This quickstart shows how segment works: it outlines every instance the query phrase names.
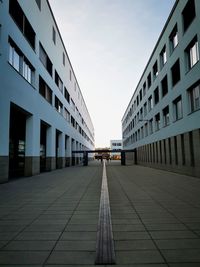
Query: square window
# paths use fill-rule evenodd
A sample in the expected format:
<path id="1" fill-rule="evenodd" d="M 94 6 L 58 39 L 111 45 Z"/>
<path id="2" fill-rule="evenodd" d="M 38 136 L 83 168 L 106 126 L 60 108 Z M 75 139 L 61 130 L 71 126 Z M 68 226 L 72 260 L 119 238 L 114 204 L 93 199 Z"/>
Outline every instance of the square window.
<path id="1" fill-rule="evenodd" d="M 167 61 L 167 59 L 166 46 L 164 46 L 160 54 L 160 62 L 161 70 L 166 63 Z"/>
<path id="2" fill-rule="evenodd" d="M 172 53 L 174 49 L 175 49 L 178 44 L 178 33 L 177 24 L 176 24 L 170 35 L 169 39 L 170 41 L 170 47 L 171 53 Z"/>
<path id="3" fill-rule="evenodd" d="M 160 113 L 157 113 L 155 116 L 155 129 L 157 132 L 160 128 Z"/>
<path id="4" fill-rule="evenodd" d="M 55 45 L 56 43 L 56 31 L 53 25 L 52 30 L 52 38 Z"/>
<path id="5" fill-rule="evenodd" d="M 162 93 L 162 97 L 164 97 L 168 92 L 168 84 L 167 75 L 166 75 L 161 82 Z"/>
<path id="6" fill-rule="evenodd" d="M 181 119 L 182 117 L 182 99 L 180 95 L 178 98 L 177 98 L 173 101 L 174 115 L 174 119 L 175 121 Z"/>
<path id="7" fill-rule="evenodd" d="M 172 81 L 172 85 L 175 86 L 180 79 L 181 78 L 180 75 L 180 67 L 179 58 L 172 67 L 171 69 Z"/>
<path id="8" fill-rule="evenodd" d="M 154 104 L 156 105 L 159 101 L 159 88 L 157 87 L 154 91 Z"/>
<path id="9" fill-rule="evenodd" d="M 152 94 L 148 99 L 148 111 L 151 111 L 153 107 L 153 103 Z"/>
<path id="10" fill-rule="evenodd" d="M 183 24 L 184 31 L 186 31 L 189 26 L 192 22 L 196 15 L 195 6 L 194 0 L 188 0 L 188 1 L 182 12 Z"/>
<path id="11" fill-rule="evenodd" d="M 185 51 L 187 60 L 187 70 L 190 70 L 199 60 L 199 47 L 197 37 L 196 35 L 195 37 L 190 43 L 186 49 Z"/>
<path id="12" fill-rule="evenodd" d="M 147 80 L 148 90 L 151 86 L 151 72 L 150 72 L 147 78 Z"/>
<path id="13" fill-rule="evenodd" d="M 144 82 L 143 87 L 143 96 L 147 95 L 146 94 L 146 82 Z"/>
<path id="14" fill-rule="evenodd" d="M 166 106 L 163 110 L 163 126 L 168 126 L 169 124 L 169 106 Z"/>
<path id="15" fill-rule="evenodd" d="M 196 83 L 192 88 L 188 89 L 189 100 L 190 108 L 190 112 L 193 112 L 200 109 L 200 86 L 199 81 L 197 85 Z"/>
<path id="16" fill-rule="evenodd" d="M 153 77 L 155 80 L 158 75 L 158 67 L 157 60 L 153 66 Z"/>

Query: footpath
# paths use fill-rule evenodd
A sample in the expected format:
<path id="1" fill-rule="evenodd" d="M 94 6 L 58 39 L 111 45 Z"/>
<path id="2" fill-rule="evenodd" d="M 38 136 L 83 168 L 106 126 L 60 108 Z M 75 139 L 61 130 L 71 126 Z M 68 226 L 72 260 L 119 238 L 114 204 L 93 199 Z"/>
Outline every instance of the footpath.
<path id="1" fill-rule="evenodd" d="M 96 243 L 99 214 L 99 204 L 101 192 L 102 176 L 102 166 L 100 162 L 90 162 L 88 167 L 77 166 L 38 175 L 33 177 L 23 178 L 0 185 L 0 266 L 21 267 L 66 267 L 79 266 L 91 267 L 95 266 Z M 116 262 L 116 266 L 123 267 L 195 267 L 200 266 L 200 179 L 139 166 L 120 166 L 119 162 L 110 161 L 106 166 L 112 225 Z"/>

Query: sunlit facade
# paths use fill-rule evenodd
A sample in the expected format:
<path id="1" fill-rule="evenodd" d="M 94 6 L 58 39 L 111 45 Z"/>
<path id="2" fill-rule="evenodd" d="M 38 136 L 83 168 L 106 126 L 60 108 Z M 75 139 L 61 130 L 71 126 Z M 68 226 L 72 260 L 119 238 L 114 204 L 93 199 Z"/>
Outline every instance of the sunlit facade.
<path id="1" fill-rule="evenodd" d="M 34 0 L 30 1 L 24 0 L 10 0 L 0 2 L 0 94 L 0 182 L 4 182 L 13 177 L 33 175 L 42 172 L 77 164 L 81 162 L 82 158 L 81 154 L 72 154 L 72 150 L 90 150 L 94 149 L 94 128 L 76 77 L 49 3 L 47 0 Z"/>
<path id="2" fill-rule="evenodd" d="M 200 71 L 199 53 L 200 31 L 200 1 L 196 0 L 180 0 L 176 1 L 162 32 L 159 38 L 136 88 L 122 119 L 123 145 L 125 149 L 137 148 L 137 158 L 138 164 L 159 168 L 196 176 L 200 176 Z"/>

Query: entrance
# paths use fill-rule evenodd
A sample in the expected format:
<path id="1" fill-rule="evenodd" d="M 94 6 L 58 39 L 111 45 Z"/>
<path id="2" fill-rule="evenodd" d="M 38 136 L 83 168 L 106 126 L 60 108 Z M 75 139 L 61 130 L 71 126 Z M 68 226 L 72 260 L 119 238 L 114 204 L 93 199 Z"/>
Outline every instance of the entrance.
<path id="1" fill-rule="evenodd" d="M 11 105 L 10 112 L 10 127 L 9 140 L 10 138 L 9 147 L 9 178 L 13 178 L 17 177 L 24 176 L 25 164 L 25 156 L 26 134 L 26 120 L 27 114 L 23 110 L 19 108 L 15 105 Z"/>

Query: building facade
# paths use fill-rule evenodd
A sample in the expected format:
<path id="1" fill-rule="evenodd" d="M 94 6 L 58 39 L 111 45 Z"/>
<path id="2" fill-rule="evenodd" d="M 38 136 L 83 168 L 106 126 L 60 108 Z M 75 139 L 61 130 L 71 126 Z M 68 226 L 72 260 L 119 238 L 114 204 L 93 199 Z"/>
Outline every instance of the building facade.
<path id="1" fill-rule="evenodd" d="M 82 94 L 53 14 L 48 0 L 33 0 L 29 1 L 23 0 L 9 0 L 7 1 L 0 1 L 0 117 L 0 182 L 8 181 L 9 178 L 21 176 L 27 176 L 37 174 L 43 171 L 49 171 L 54 169 L 72 165 L 79 163 L 82 155 L 72 154 L 72 150 L 81 150 L 94 149 L 94 128 Z"/>
<path id="2" fill-rule="evenodd" d="M 200 1 L 196 0 L 177 0 L 172 10 L 141 77 L 122 119 L 123 145 L 124 149 L 137 148 L 137 161 L 139 164 L 173 171 L 200 177 L 200 66 L 199 57 L 200 25 Z"/>
<path id="3" fill-rule="evenodd" d="M 110 149 L 113 150 L 122 150 L 122 140 L 110 140 Z M 121 153 L 117 152 L 112 152 L 110 153 L 111 159 L 121 159 Z"/>

